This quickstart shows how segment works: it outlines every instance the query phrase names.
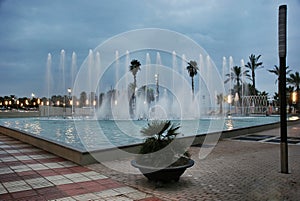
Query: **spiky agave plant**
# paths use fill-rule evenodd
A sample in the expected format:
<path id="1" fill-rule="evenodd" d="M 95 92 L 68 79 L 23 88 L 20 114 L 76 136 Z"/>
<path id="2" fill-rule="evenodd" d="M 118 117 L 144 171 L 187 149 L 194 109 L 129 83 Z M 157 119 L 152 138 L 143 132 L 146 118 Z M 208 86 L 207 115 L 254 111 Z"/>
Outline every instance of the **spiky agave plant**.
<path id="1" fill-rule="evenodd" d="M 176 136 L 179 134 L 178 130 L 180 126 L 176 124 L 173 124 L 169 121 L 153 121 L 150 123 L 148 123 L 147 127 L 144 127 L 141 131 L 141 133 L 148 137 L 145 140 L 141 147 L 137 161 L 140 165 L 141 164 L 149 166 L 158 167 L 177 166 L 186 164 L 190 158 L 190 155 L 185 146 L 177 140 L 175 140 Z"/>

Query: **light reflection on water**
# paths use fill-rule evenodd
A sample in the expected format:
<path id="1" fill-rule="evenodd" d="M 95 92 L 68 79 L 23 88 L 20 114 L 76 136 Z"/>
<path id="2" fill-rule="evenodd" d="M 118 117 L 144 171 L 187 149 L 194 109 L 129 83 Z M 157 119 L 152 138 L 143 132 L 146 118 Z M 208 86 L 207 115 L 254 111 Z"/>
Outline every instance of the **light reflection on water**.
<path id="1" fill-rule="evenodd" d="M 98 149 L 131 144 L 142 142 L 144 138 L 139 132 L 141 128 L 147 125 L 147 121 L 111 121 L 83 120 L 61 119 L 33 118 L 12 118 L 8 119 L 0 119 L 0 125 L 20 130 L 65 144 L 69 145 L 75 148 L 84 149 Z M 199 127 L 197 131 L 191 126 L 195 124 L 195 120 L 173 121 L 175 123 L 179 123 L 186 126 L 181 128 L 182 135 L 187 136 L 196 134 L 204 134 L 213 130 L 210 126 L 212 121 L 216 122 L 221 121 L 224 125 L 223 130 L 229 130 L 246 127 L 279 122 L 279 116 L 263 117 L 232 117 L 224 119 L 203 118 L 198 121 Z"/>

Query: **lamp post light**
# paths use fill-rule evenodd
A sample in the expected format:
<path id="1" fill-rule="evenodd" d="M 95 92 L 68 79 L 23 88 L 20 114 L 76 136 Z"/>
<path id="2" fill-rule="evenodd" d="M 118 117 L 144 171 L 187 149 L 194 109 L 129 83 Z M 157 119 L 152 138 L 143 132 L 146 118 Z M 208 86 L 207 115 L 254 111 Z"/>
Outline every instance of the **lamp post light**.
<path id="1" fill-rule="evenodd" d="M 297 100 L 297 92 L 295 91 L 293 92 L 292 93 L 292 104 L 296 104 Z"/>
<path id="2" fill-rule="evenodd" d="M 229 105 L 229 115 L 231 115 L 231 106 L 232 100 L 232 96 L 230 93 L 227 97 L 227 102 Z"/>
<path id="3" fill-rule="evenodd" d="M 6 107 L 6 110 L 8 106 L 6 105 L 8 105 L 8 101 L 6 100 L 5 99 L 4 103 Z"/>

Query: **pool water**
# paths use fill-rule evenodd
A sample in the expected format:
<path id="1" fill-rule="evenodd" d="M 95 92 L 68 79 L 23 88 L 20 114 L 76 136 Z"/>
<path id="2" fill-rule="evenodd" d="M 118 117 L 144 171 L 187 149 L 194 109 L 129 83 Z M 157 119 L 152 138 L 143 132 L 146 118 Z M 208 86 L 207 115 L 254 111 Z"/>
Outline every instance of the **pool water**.
<path id="1" fill-rule="evenodd" d="M 90 150 L 107 148 L 134 144 L 142 142 L 145 137 L 139 132 L 141 128 L 147 125 L 148 121 L 104 120 L 70 119 L 53 118 L 8 118 L 6 119 L 0 119 L 0 125 L 19 130 L 48 139 L 49 140 L 61 143 L 68 146 L 82 150 Z M 171 122 L 180 123 L 182 136 L 190 136 L 198 134 L 205 134 L 216 131 L 236 129 L 279 122 L 279 116 L 256 116 L 254 117 L 242 117 L 220 118 L 204 118 L 197 120 L 185 120 L 181 121 L 175 120 Z"/>

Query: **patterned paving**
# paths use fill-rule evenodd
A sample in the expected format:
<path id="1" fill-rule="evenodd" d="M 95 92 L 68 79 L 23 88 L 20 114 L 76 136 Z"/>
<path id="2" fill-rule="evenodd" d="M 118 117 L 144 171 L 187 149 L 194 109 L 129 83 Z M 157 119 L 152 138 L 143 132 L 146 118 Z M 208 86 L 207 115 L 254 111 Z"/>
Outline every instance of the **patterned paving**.
<path id="1" fill-rule="evenodd" d="M 4 135 L 0 134 L 0 200 L 6 201 L 19 200 L 50 200 L 65 201 L 82 200 L 129 201 L 137 200 L 142 201 L 156 201 L 161 200 L 147 193 L 138 190 L 111 179 L 104 175 L 85 167 L 80 166 L 76 164 L 29 145 L 13 139 Z"/>
<path id="2" fill-rule="evenodd" d="M 280 138 L 279 136 L 267 135 L 260 135 L 250 134 L 248 135 L 240 136 L 232 138 L 231 139 L 231 140 L 246 141 L 254 141 L 258 142 L 273 143 L 280 143 Z M 287 140 L 288 144 L 295 145 L 300 145 L 300 138 L 298 137 L 287 137 Z"/>

